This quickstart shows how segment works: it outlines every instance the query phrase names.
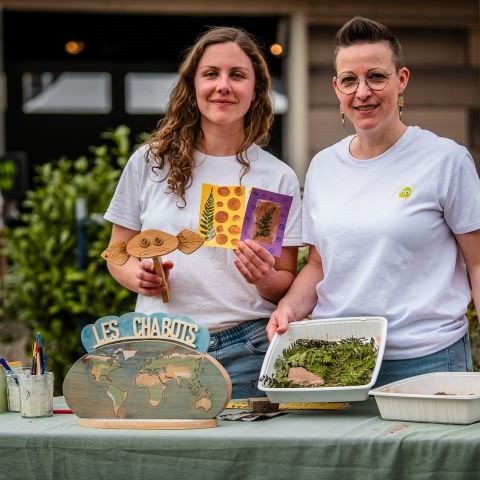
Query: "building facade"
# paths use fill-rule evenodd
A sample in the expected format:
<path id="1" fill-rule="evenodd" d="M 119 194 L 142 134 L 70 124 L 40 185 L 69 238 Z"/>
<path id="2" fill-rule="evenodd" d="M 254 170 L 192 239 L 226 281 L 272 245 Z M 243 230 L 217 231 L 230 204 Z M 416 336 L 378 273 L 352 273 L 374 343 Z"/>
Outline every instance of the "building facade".
<path id="1" fill-rule="evenodd" d="M 302 182 L 310 160 L 314 153 L 352 132 L 351 126 L 341 127 L 338 111 L 338 103 L 331 86 L 333 41 L 335 32 L 344 21 L 356 15 L 367 16 L 386 24 L 397 34 L 404 48 L 405 61 L 412 73 L 405 96 L 406 104 L 404 119 L 407 124 L 418 125 L 453 139 L 469 148 L 478 164 L 480 158 L 480 0 L 428 0 L 420 2 L 413 0 L 346 0 L 341 2 L 330 0 L 266 0 L 261 2 L 252 0 L 189 0 L 138 0 L 134 2 L 123 0 L 102 1 L 98 0 L 4 0 L 2 4 L 4 20 L 12 12 L 23 13 L 53 13 L 144 15 L 174 16 L 195 19 L 208 25 L 210 18 L 239 19 L 246 18 L 275 19 L 275 40 L 285 47 L 278 72 L 280 84 L 288 101 L 288 108 L 283 116 L 281 132 L 281 157 L 294 168 Z M 2 122 L 0 126 L 0 148 L 4 151 L 16 146 L 9 143 L 7 92 L 10 79 L 4 72 L 3 87 L 0 91 Z M 5 35 L 8 25 L 4 26 L 2 34 L 4 51 L 9 48 Z M 8 71 L 3 58 L 2 71 Z"/>

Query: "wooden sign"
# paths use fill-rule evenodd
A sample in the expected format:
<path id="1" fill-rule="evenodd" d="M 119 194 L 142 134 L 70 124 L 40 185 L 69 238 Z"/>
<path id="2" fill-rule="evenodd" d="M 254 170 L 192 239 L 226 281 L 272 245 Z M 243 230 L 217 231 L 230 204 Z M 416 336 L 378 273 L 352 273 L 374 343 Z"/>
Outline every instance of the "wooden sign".
<path id="1" fill-rule="evenodd" d="M 204 242 L 203 236 L 195 232 L 185 229 L 175 236 L 159 230 L 152 229 L 143 231 L 136 235 L 126 243 L 122 241 L 113 242 L 101 255 L 104 260 L 119 265 L 125 264 L 130 256 L 138 258 L 152 258 L 154 266 L 155 273 L 161 277 L 164 288 L 162 292 L 162 299 L 164 303 L 169 303 L 169 294 L 168 285 L 161 257 L 177 249 L 186 254 L 190 254 L 200 248 Z"/>
<path id="2" fill-rule="evenodd" d="M 164 312 L 148 315 L 137 312 L 132 312 L 121 316 L 108 316 L 100 318 L 92 325 L 87 325 L 82 331 L 82 341 L 88 352 L 74 364 L 66 375 L 63 386 L 64 397 L 69 407 L 80 419 L 80 424 L 87 427 L 106 428 L 155 429 L 204 428 L 217 426 L 216 417 L 223 411 L 231 397 L 232 385 L 228 374 L 221 364 L 206 353 L 209 343 L 209 332 L 185 316 L 167 316 Z"/>
<path id="3" fill-rule="evenodd" d="M 81 333 L 81 341 L 86 351 L 91 353 L 94 349 L 109 343 L 135 339 L 139 340 L 146 339 L 158 339 L 175 341 L 205 353 L 209 347 L 210 335 L 208 329 L 197 324 L 190 318 L 186 316 L 173 316 L 161 312 L 148 315 L 137 312 L 131 312 L 120 316 L 107 316 L 99 318 L 94 324 L 84 326 Z"/>

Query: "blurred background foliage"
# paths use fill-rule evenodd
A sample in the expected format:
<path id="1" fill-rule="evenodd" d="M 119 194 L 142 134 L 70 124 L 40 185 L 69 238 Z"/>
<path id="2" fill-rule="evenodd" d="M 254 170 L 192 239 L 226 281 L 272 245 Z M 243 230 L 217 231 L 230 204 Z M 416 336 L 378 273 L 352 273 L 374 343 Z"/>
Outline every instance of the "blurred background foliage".
<path id="1" fill-rule="evenodd" d="M 21 225 L 5 231 L 5 252 L 8 258 L 9 268 L 4 278 L 3 307 L 4 318 L 24 323 L 33 332 L 41 332 L 48 352 L 48 368 L 54 372 L 56 380 L 56 391 L 60 392 L 63 378 L 69 368 L 84 352 L 80 342 L 80 332 L 82 327 L 102 316 L 114 313 L 119 314 L 134 310 L 135 295 L 117 284 L 111 277 L 100 254 L 109 242 L 111 225 L 101 219 L 112 196 L 121 172 L 131 153 L 128 127 L 120 126 L 116 130 L 101 134 L 105 144 L 90 147 L 90 154 L 75 160 L 64 158 L 41 165 L 37 170 L 34 189 L 27 193 Z"/>
<path id="2" fill-rule="evenodd" d="M 471 344 L 472 348 L 473 360 L 474 371 L 480 371 L 480 328 L 479 319 L 477 313 L 474 308 L 473 303 L 471 303 L 468 310 L 467 315 L 469 322 L 469 331 Z"/>

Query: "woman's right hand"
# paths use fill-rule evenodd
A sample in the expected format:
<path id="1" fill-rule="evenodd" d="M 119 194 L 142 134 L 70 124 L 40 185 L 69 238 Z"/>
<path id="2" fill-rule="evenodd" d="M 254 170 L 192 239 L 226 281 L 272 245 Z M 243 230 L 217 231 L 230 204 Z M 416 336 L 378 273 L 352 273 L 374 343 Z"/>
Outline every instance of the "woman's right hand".
<path id="1" fill-rule="evenodd" d="M 277 308 L 272 314 L 266 328 L 269 341 L 271 341 L 275 333 L 281 334 L 286 332 L 288 328 L 288 324 L 295 321 L 295 314 L 293 309 L 287 304 L 282 305 L 281 302 Z"/>
<path id="2" fill-rule="evenodd" d="M 137 292 L 145 296 L 155 296 L 160 295 L 165 288 L 163 284 L 161 276 L 156 274 L 152 259 L 146 259 L 138 262 L 138 268 L 135 274 L 135 276 L 137 283 Z M 173 263 L 170 261 L 166 261 L 163 265 L 165 276 L 168 279 L 170 271 L 173 267 Z"/>

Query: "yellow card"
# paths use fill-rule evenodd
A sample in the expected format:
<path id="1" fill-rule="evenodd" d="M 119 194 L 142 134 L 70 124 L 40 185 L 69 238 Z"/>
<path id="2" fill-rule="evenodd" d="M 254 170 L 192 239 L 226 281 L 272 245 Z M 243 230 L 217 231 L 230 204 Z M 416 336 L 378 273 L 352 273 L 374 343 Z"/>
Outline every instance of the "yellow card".
<path id="1" fill-rule="evenodd" d="M 202 184 L 199 219 L 199 233 L 203 235 L 205 239 L 204 246 L 209 246 L 234 249 L 239 244 L 245 212 L 245 187 L 237 185 L 231 186 L 221 186 L 209 184 Z"/>

